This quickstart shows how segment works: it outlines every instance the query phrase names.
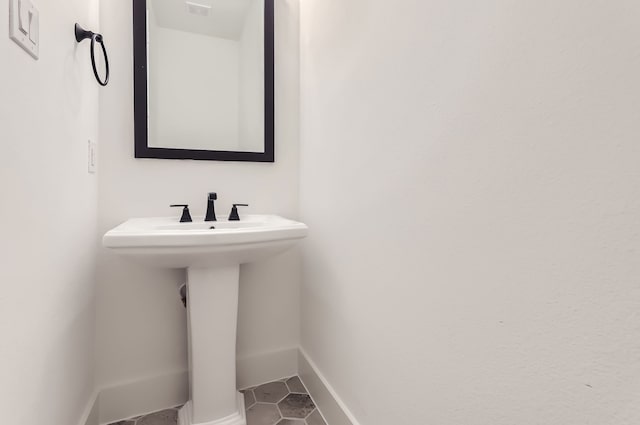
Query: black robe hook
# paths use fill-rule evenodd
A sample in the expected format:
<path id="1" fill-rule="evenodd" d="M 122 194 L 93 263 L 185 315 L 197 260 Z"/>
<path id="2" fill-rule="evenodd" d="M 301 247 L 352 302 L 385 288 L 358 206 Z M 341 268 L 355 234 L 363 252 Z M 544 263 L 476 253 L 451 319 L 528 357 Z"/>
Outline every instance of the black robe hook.
<path id="1" fill-rule="evenodd" d="M 94 75 L 96 79 L 101 86 L 107 86 L 109 79 L 109 63 L 107 53 L 102 35 L 83 29 L 77 22 L 74 29 L 76 41 L 79 43 L 86 39 L 91 39 L 91 59 Z M 101 80 L 98 73 L 95 58 L 95 43 L 97 42 L 101 45 L 105 61 L 106 75 L 104 81 Z"/>

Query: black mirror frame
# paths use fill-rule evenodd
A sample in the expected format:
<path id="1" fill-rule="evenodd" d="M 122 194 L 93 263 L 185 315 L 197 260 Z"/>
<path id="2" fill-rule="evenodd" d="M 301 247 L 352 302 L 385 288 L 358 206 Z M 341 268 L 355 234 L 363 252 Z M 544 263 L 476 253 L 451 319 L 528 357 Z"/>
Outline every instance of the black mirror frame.
<path id="1" fill-rule="evenodd" d="M 275 131 L 275 86 L 274 9 L 274 0 L 264 0 L 264 63 L 265 85 L 265 121 L 264 125 L 265 137 L 265 152 L 255 152 L 217 151 L 148 147 L 147 99 L 147 43 L 146 0 L 133 0 L 134 105 L 135 137 L 135 158 L 178 159 L 228 161 L 263 162 L 275 162 L 275 151 L 274 147 Z"/>

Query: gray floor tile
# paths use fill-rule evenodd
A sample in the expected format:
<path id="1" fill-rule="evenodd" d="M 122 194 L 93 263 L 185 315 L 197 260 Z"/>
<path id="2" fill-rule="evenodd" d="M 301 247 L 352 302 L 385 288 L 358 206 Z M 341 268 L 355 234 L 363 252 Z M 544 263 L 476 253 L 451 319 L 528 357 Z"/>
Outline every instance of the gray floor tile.
<path id="1" fill-rule="evenodd" d="M 245 410 L 251 407 L 256 401 L 255 396 L 252 390 L 247 390 L 243 391 L 244 394 Z"/>
<path id="2" fill-rule="evenodd" d="M 293 377 L 288 379 L 286 382 L 290 392 L 295 393 L 302 393 L 306 394 L 308 393 L 306 389 L 302 383 L 299 377 L 295 376 Z"/>
<path id="3" fill-rule="evenodd" d="M 247 410 L 247 425 L 274 425 L 281 420 L 281 416 L 276 405 L 274 404 L 264 404 L 258 403 L 253 406 Z"/>
<path id="4" fill-rule="evenodd" d="M 305 421 L 304 420 L 294 419 L 282 419 L 281 421 L 276 424 L 279 425 L 306 425 Z"/>
<path id="5" fill-rule="evenodd" d="M 137 421 L 136 425 L 177 425 L 177 411 L 173 409 L 168 409 L 158 412 L 154 413 L 144 416 Z"/>
<path id="6" fill-rule="evenodd" d="M 306 420 L 307 424 L 308 425 L 327 425 L 323 418 L 322 417 L 319 411 L 316 408 Z"/>
<path id="7" fill-rule="evenodd" d="M 288 388 L 284 382 L 272 382 L 256 387 L 253 391 L 257 402 L 261 402 L 276 403 L 283 399 L 289 392 Z"/>
<path id="8" fill-rule="evenodd" d="M 280 411 L 285 418 L 305 418 L 316 408 L 309 395 L 308 394 L 290 394 L 278 404 Z"/>

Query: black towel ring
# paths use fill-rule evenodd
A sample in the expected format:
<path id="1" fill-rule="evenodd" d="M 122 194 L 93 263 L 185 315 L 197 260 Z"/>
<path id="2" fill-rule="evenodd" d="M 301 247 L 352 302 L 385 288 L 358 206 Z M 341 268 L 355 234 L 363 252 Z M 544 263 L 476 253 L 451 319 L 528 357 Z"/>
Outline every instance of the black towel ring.
<path id="1" fill-rule="evenodd" d="M 107 86 L 109 79 L 109 63 L 106 49 L 102 35 L 83 29 L 77 22 L 75 25 L 75 38 L 78 43 L 86 39 L 91 39 L 91 59 L 94 75 L 98 83 L 102 86 Z M 105 61 L 106 77 L 105 75 L 104 81 L 101 80 L 97 70 L 95 58 L 95 43 L 97 42 L 101 45 Z"/>

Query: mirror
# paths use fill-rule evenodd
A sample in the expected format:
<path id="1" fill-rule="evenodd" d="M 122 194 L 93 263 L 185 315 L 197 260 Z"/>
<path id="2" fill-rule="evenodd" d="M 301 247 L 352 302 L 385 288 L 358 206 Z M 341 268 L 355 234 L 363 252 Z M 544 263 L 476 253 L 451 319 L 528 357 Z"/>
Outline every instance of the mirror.
<path id="1" fill-rule="evenodd" d="M 273 0 L 133 0 L 134 60 L 135 158 L 149 158 L 273 162 L 274 158 L 274 15 Z"/>

